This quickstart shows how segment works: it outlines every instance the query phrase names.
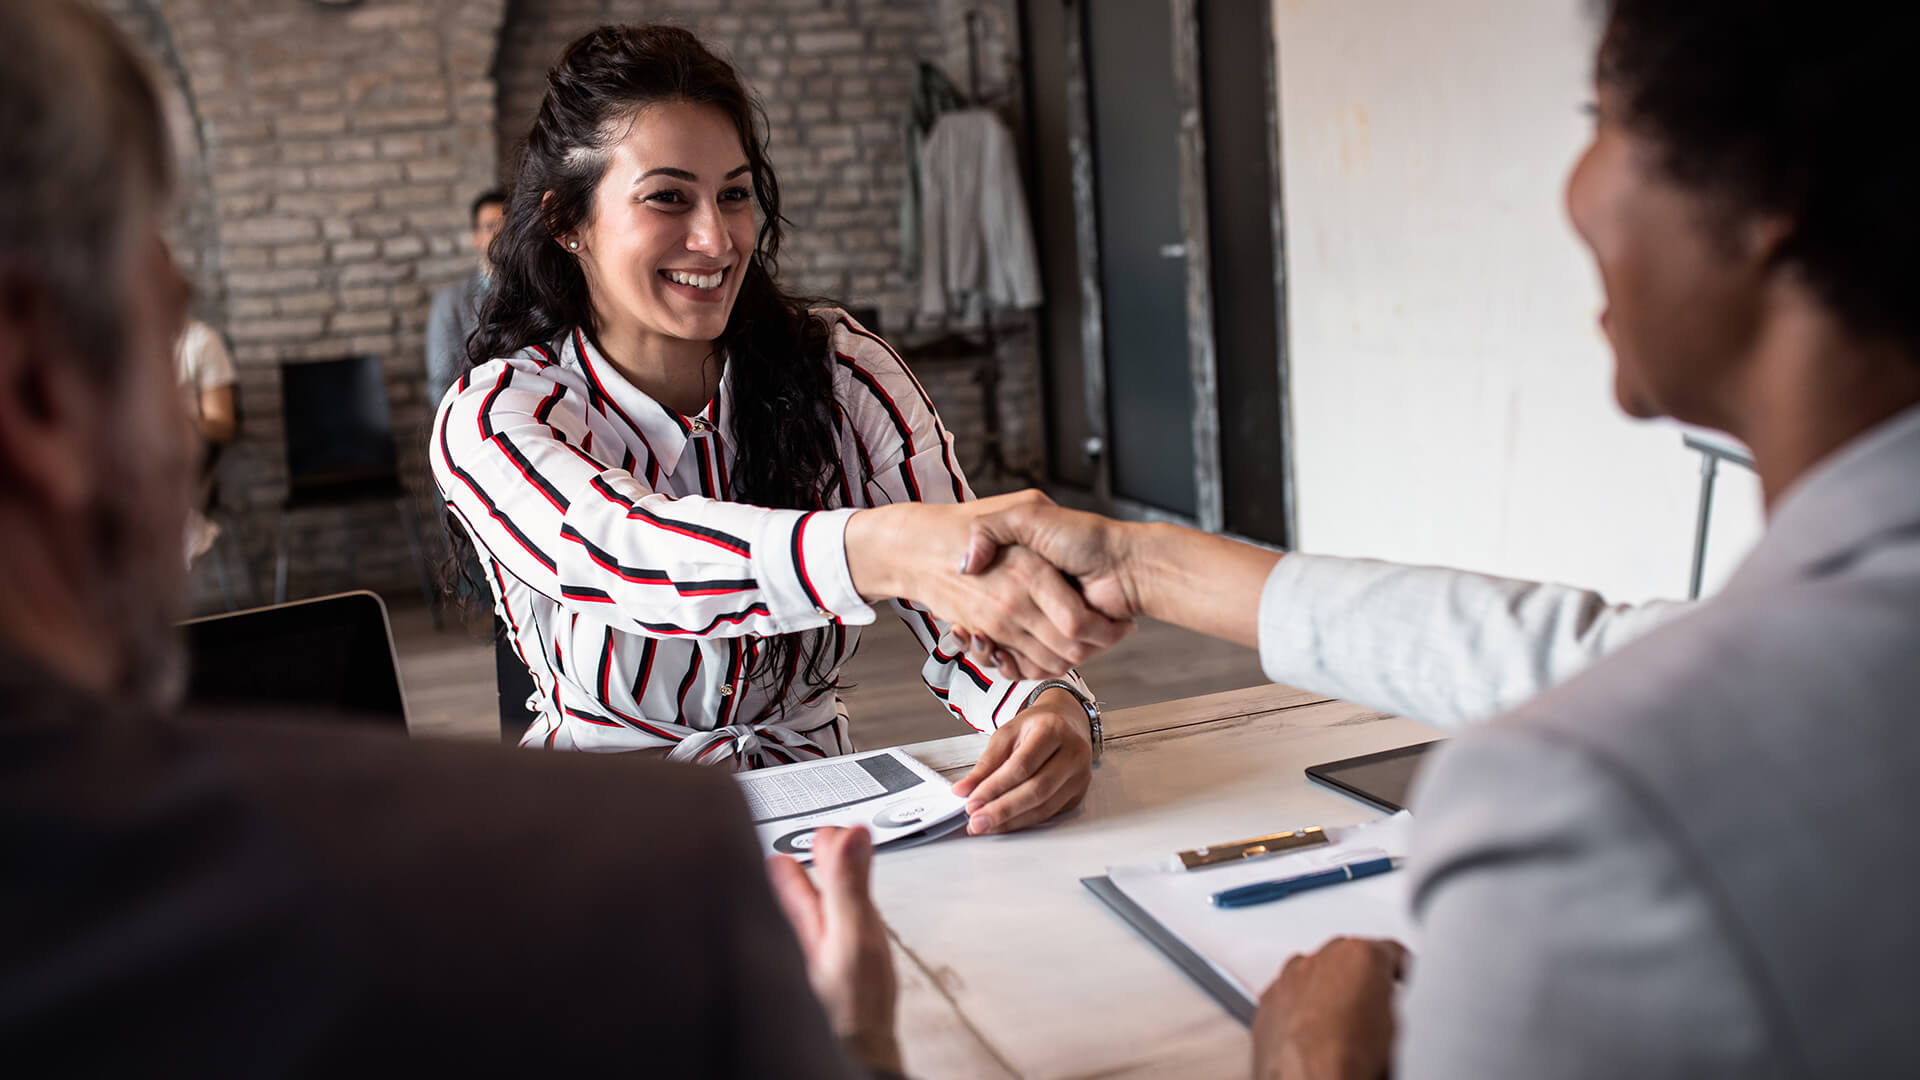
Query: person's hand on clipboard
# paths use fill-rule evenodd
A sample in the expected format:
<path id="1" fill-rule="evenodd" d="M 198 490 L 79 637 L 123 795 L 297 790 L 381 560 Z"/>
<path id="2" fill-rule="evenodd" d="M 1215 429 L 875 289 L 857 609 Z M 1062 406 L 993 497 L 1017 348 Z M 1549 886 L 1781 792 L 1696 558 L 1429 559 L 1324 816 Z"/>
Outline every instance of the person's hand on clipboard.
<path id="1" fill-rule="evenodd" d="M 1255 1080 L 1380 1080 L 1388 1075 L 1395 1032 L 1393 1001 L 1395 983 L 1403 973 L 1408 952 L 1397 942 L 1344 937 L 1334 939 L 1315 953 L 1292 957 L 1262 996 L 1252 1026 Z"/>

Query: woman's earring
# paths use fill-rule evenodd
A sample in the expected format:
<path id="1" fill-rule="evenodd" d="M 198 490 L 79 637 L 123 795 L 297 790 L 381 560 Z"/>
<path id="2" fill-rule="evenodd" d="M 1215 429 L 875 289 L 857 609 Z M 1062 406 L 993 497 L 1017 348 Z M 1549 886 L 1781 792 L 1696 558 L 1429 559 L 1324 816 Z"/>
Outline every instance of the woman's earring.
<path id="1" fill-rule="evenodd" d="M 569 240 L 567 244 L 569 250 L 576 251 L 579 249 L 579 242 L 576 240 Z"/>

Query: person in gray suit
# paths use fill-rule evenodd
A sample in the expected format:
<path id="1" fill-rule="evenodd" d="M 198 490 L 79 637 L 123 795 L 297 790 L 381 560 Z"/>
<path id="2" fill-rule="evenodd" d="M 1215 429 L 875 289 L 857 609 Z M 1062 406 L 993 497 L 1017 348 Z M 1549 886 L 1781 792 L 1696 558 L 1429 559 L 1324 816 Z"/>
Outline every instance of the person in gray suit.
<path id="1" fill-rule="evenodd" d="M 1415 791 L 1414 960 L 1393 943 L 1344 940 L 1290 962 L 1264 997 L 1253 1029 L 1258 1076 L 1500 1079 L 1920 1076 L 1919 864 L 1910 832 L 1920 815 L 1920 309 L 1912 301 L 1920 150 L 1905 136 L 1920 9 L 1842 0 L 1811 10 L 1779 0 L 1607 0 L 1596 66 L 1595 134 L 1566 186 L 1570 215 L 1604 279 L 1618 403 L 1634 417 L 1668 416 L 1731 433 L 1754 450 L 1770 519 L 1767 534 L 1716 598 L 1690 609 L 1665 610 L 1591 653 L 1587 667 L 1450 744 Z M 1088 597 L 1114 617 L 1146 613 L 1260 647 L 1272 671 L 1277 649 L 1316 648 L 1328 676 L 1405 701 L 1447 700 L 1452 685 L 1549 684 L 1528 666 L 1557 625 L 1526 606 L 1543 595 L 1445 572 L 1376 567 L 1378 589 L 1331 652 L 1299 628 L 1337 623 L 1339 611 L 1294 612 L 1327 597 L 1290 591 L 1286 557 L 1170 526 L 1132 526 L 1034 504 L 982 523 L 972 562 L 985 565 L 999 544 L 1022 543 L 1080 578 Z M 1434 666 L 1403 647 L 1440 624 L 1472 631 L 1454 600 L 1504 596 L 1518 606 L 1486 609 L 1515 656 L 1457 650 Z M 1395 983 L 1408 978 L 1396 1023 Z"/>
<path id="2" fill-rule="evenodd" d="M 437 406 L 456 377 L 467 365 L 467 344 L 477 326 L 480 308 L 491 289 L 492 271 L 488 249 L 502 227 L 508 195 L 498 188 L 486 190 L 474 198 L 469 207 L 470 226 L 469 243 L 481 262 L 475 272 L 441 289 L 433 298 L 430 308 L 425 349 L 426 397 L 430 410 Z"/>

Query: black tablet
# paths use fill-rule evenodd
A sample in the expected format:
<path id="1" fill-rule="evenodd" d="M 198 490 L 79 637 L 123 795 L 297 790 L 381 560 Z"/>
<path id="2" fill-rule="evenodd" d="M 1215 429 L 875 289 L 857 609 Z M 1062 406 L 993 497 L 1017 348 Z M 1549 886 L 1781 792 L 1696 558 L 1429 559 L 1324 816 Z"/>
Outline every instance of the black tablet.
<path id="1" fill-rule="evenodd" d="M 1406 809 L 1408 795 L 1418 771 L 1428 752 L 1445 740 L 1435 740 L 1372 754 L 1309 767 L 1305 773 L 1313 780 L 1390 812 Z"/>

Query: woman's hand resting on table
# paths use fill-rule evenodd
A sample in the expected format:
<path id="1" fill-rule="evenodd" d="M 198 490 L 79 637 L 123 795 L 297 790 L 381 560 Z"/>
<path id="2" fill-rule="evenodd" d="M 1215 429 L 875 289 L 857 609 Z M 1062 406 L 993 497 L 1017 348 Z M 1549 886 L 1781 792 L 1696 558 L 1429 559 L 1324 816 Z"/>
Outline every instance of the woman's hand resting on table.
<path id="1" fill-rule="evenodd" d="M 1091 733 L 1085 711 L 1071 694 L 1056 688 L 1043 693 L 1034 704 L 996 731 L 972 771 L 952 788 L 955 794 L 968 799 L 969 833 L 977 835 L 1012 832 L 1033 826 L 1078 806 L 1090 786 L 1092 762 Z"/>

